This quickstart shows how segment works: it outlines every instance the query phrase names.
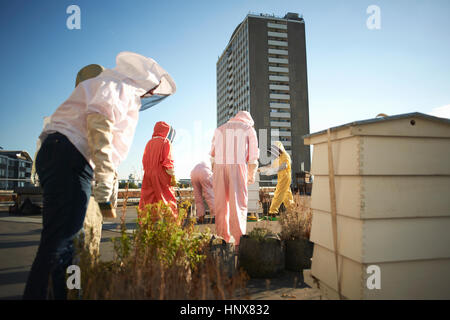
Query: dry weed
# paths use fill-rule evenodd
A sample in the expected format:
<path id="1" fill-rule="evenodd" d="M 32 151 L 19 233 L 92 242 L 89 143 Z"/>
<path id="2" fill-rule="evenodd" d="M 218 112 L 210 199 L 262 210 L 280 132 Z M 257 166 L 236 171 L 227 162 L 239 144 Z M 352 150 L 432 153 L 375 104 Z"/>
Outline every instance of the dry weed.
<path id="1" fill-rule="evenodd" d="M 294 205 L 286 210 L 285 212 L 280 214 L 279 221 L 282 230 L 279 237 L 283 240 L 291 240 L 303 238 L 309 239 L 311 230 L 312 216 L 312 212 L 310 206 L 310 196 L 301 196 L 298 194 L 294 194 Z"/>

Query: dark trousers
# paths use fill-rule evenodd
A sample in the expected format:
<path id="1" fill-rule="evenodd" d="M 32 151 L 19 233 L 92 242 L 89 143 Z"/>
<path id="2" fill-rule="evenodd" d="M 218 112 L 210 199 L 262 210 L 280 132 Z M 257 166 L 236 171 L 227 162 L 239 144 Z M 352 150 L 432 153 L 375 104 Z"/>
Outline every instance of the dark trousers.
<path id="1" fill-rule="evenodd" d="M 53 299 L 67 299 L 66 273 L 67 267 L 73 264 L 74 250 L 73 240 L 79 236 L 82 229 L 88 203 L 91 193 L 91 182 L 93 178 L 93 170 L 83 156 L 65 136 L 59 133 L 49 134 L 43 143 L 36 157 L 36 168 L 43 191 L 43 228 L 39 247 L 29 275 L 24 294 L 23 299 L 47 299 L 49 283 L 52 285 Z"/>

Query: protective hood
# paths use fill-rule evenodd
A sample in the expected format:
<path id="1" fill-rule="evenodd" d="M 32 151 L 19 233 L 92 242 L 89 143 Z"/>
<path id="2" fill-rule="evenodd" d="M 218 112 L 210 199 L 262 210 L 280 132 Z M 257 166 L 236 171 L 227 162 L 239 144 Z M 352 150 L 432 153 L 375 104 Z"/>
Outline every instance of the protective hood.
<path id="1" fill-rule="evenodd" d="M 237 115 L 230 120 L 233 121 L 238 121 L 243 122 L 249 125 L 249 126 L 253 126 L 254 124 L 254 122 L 252 118 L 250 113 L 246 111 L 240 111 L 236 114 Z"/>
<path id="2" fill-rule="evenodd" d="M 103 66 L 96 64 L 91 64 L 84 67 L 77 73 L 75 87 L 80 83 L 88 79 L 97 77 L 97 76 L 101 74 L 105 69 Z"/>
<path id="3" fill-rule="evenodd" d="M 202 167 L 207 168 L 211 170 L 211 166 L 210 162 L 204 161 L 202 161 L 198 164 Z"/>
<path id="4" fill-rule="evenodd" d="M 155 124 L 154 131 L 152 137 L 152 138 L 159 137 L 167 139 L 172 143 L 175 137 L 176 133 L 172 126 L 169 125 L 163 121 L 160 121 Z"/>
<path id="5" fill-rule="evenodd" d="M 271 145 L 271 149 L 270 151 L 274 156 L 278 158 L 283 153 L 288 155 L 284 147 L 284 146 L 281 141 L 273 141 Z"/>
<path id="6" fill-rule="evenodd" d="M 130 52 L 120 52 L 116 58 L 116 67 L 112 70 L 131 80 L 133 84 L 135 84 L 137 88 L 142 89 L 142 95 L 146 94 L 147 92 L 156 87 L 152 95 L 148 94 L 143 98 L 141 100 L 142 104 L 140 110 L 140 112 L 151 107 L 162 101 L 166 97 L 175 93 L 176 89 L 175 83 L 169 74 L 154 60 L 136 53 Z"/>

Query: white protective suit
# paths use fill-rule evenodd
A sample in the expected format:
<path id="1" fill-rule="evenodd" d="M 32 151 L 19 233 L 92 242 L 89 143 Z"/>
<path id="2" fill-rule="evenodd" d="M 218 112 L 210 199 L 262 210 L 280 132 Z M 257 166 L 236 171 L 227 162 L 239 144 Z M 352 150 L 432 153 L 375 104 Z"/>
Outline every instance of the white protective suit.
<path id="1" fill-rule="evenodd" d="M 93 191 L 95 199 L 98 203 L 111 202 L 116 196 L 113 191 L 116 171 L 120 162 L 126 158 L 133 139 L 135 130 L 138 120 L 138 114 L 141 108 L 141 96 L 148 95 L 148 91 L 157 87 L 152 94 L 156 96 L 167 96 L 173 94 L 176 90 L 175 83 L 168 73 L 152 59 L 132 52 L 120 52 L 116 59 L 116 67 L 112 69 L 105 69 L 99 76 L 81 82 L 63 104 L 59 106 L 46 125 L 39 138 L 42 143 L 48 135 L 56 131 L 66 136 L 87 160 L 94 170 L 95 185 Z"/>

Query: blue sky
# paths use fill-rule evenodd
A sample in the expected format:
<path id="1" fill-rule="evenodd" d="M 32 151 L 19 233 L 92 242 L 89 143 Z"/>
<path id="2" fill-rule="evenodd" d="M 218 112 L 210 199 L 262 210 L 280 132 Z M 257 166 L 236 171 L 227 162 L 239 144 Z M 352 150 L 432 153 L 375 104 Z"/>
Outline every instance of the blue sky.
<path id="1" fill-rule="evenodd" d="M 379 113 L 396 114 L 416 111 L 447 116 L 450 104 L 450 4 L 448 0 L 329 1 L 267 1 L 263 0 L 245 1 L 146 1 L 130 0 L 126 1 L 74 0 L 69 1 L 1 0 L 0 21 L 0 63 L 2 75 L 0 90 L 0 146 L 6 149 L 22 149 L 34 156 L 36 140 L 40 133 L 44 116 L 49 116 L 73 91 L 76 74 L 81 67 L 91 63 L 98 63 L 110 68 L 115 67 L 115 57 L 119 51 L 133 51 L 154 58 L 171 74 L 177 85 L 177 92 L 159 105 L 140 114 L 140 119 L 129 155 L 119 168 L 119 176 L 123 178 L 134 172 L 139 178 L 143 151 L 157 121 L 163 120 L 174 126 L 178 133 L 174 144 L 176 171 L 178 178 L 188 177 L 190 170 L 197 161 L 207 157 L 213 130 L 216 126 L 216 60 L 227 44 L 233 30 L 249 12 L 274 14 L 281 17 L 287 12 L 298 12 L 305 18 L 311 132 L 357 120 L 372 118 Z M 81 10 L 81 30 L 69 30 L 66 26 L 67 6 L 77 4 Z M 369 5 L 379 5 L 381 16 L 381 29 L 369 30 L 365 24 L 369 16 L 365 11 Z"/>

